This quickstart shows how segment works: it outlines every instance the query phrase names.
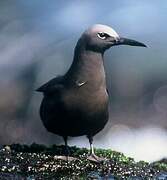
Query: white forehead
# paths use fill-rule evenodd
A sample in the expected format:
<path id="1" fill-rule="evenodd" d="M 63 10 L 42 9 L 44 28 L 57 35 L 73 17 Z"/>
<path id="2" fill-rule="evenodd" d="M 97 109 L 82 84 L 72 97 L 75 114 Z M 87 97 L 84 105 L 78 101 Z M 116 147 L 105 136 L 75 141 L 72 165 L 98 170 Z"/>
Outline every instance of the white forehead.
<path id="1" fill-rule="evenodd" d="M 87 30 L 89 33 L 96 33 L 101 32 L 106 33 L 111 36 L 114 37 L 119 37 L 119 36 L 116 32 L 115 30 L 110 27 L 106 25 L 98 24 L 96 24 L 94 25 Z"/>

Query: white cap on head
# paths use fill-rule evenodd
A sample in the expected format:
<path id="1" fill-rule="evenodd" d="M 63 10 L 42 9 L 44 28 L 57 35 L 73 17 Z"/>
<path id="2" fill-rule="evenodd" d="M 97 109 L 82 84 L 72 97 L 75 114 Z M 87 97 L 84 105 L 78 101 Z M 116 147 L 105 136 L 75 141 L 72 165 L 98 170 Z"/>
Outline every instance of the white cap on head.
<path id="1" fill-rule="evenodd" d="M 115 30 L 108 26 L 100 24 L 96 24 L 94 25 L 87 30 L 88 32 L 92 33 L 96 33 L 100 32 L 107 33 L 109 35 L 113 37 L 119 37 L 119 36 L 116 32 Z"/>

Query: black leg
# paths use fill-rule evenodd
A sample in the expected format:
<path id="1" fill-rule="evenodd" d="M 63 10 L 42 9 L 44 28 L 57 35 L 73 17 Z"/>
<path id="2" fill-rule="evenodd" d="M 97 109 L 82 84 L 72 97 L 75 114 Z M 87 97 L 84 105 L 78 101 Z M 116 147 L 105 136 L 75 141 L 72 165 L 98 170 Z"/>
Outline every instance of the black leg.
<path id="1" fill-rule="evenodd" d="M 66 136 L 63 137 L 65 144 L 65 155 L 68 161 L 69 151 L 69 150 L 67 142 L 68 137 Z"/>
<path id="2" fill-rule="evenodd" d="M 63 136 L 63 137 L 65 144 L 65 156 L 60 155 L 62 156 L 56 156 L 53 158 L 58 159 L 59 159 L 67 161 L 67 163 L 71 161 L 78 159 L 74 157 L 70 157 L 69 154 L 70 154 L 69 149 L 67 142 L 67 138 L 68 140 L 67 136 Z"/>

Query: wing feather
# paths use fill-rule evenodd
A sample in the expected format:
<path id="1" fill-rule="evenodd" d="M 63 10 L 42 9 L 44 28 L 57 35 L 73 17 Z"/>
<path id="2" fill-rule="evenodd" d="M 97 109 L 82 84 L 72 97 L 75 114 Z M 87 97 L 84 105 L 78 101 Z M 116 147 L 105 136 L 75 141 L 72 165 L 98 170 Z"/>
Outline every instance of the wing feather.
<path id="1" fill-rule="evenodd" d="M 46 83 L 42 85 L 42 86 L 37 89 L 36 90 L 36 91 L 41 92 L 43 92 L 45 94 L 50 94 L 58 91 L 64 87 L 63 82 L 63 76 L 59 76 L 55 78 L 54 78 Z"/>

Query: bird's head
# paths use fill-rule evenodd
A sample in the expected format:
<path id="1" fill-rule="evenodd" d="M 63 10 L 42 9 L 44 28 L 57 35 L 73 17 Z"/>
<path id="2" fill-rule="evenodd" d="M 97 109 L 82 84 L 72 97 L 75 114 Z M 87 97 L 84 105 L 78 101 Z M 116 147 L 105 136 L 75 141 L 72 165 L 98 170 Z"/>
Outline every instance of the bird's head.
<path id="1" fill-rule="evenodd" d="M 100 52 L 103 52 L 109 48 L 113 46 L 119 45 L 123 45 L 138 46 L 146 47 L 146 45 L 140 42 L 130 39 L 121 37 L 117 34 L 115 30 L 114 30 L 110 27 L 105 25 L 97 24 L 95 25 L 94 25 L 88 29 L 82 34 L 81 39 L 84 39 L 85 44 L 85 48 L 89 50 Z"/>

